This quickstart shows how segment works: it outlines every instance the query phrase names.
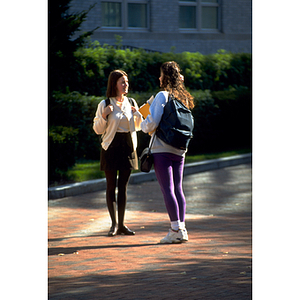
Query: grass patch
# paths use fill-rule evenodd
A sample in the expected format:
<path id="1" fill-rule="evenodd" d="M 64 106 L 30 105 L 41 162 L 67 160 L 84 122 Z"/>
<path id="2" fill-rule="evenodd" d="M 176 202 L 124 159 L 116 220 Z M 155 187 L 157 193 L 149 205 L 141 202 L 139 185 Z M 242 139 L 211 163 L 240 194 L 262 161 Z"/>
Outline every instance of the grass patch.
<path id="1" fill-rule="evenodd" d="M 79 182 L 102 178 L 106 177 L 104 171 L 100 171 L 100 161 L 88 161 L 86 162 L 79 162 L 74 165 L 71 169 L 67 171 L 67 177 L 71 180 L 75 182 Z"/>
<path id="2" fill-rule="evenodd" d="M 214 153 L 205 154 L 189 156 L 187 154 L 186 158 L 185 163 L 189 163 L 198 162 L 211 159 L 215 159 L 224 157 L 228 157 L 242 154 L 251 153 L 251 149 L 241 149 L 243 150 L 230 151 Z"/>
<path id="3" fill-rule="evenodd" d="M 69 183 L 74 182 L 81 182 L 96 179 L 105 178 L 105 174 L 104 171 L 100 171 L 100 161 L 84 161 L 74 164 L 76 165 L 67 172 L 67 176 Z M 244 150 L 231 151 L 215 153 L 196 155 L 191 156 L 187 155 L 185 163 L 199 162 L 206 160 L 232 156 L 240 154 L 250 153 L 252 149 L 242 149 Z M 138 169 L 132 172 L 135 173 L 140 172 Z"/>

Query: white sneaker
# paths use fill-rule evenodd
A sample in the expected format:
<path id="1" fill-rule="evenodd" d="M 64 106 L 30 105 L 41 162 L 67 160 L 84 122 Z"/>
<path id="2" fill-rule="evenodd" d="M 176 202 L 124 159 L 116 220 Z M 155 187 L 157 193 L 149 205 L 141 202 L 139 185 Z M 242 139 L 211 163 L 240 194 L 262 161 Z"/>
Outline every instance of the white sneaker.
<path id="1" fill-rule="evenodd" d="M 182 242 L 187 242 L 188 240 L 188 233 L 186 229 L 184 228 L 185 229 L 180 229 L 180 230 L 182 233 L 183 239 L 182 237 Z"/>
<path id="2" fill-rule="evenodd" d="M 181 243 L 183 238 L 182 231 L 180 230 L 177 232 L 176 232 L 171 229 L 170 229 L 168 234 L 167 235 L 167 236 L 162 239 L 161 239 L 160 243 L 165 244 L 177 243 Z"/>

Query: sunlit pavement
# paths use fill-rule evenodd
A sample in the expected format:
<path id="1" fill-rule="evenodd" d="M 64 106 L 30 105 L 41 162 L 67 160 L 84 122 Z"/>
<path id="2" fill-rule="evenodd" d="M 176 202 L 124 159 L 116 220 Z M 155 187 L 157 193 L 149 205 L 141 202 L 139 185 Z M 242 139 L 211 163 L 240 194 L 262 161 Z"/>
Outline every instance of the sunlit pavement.
<path id="1" fill-rule="evenodd" d="M 156 181 L 146 182 L 128 187 L 128 200 L 125 220 L 128 227 L 136 232 L 136 236 L 122 236 L 108 237 L 107 233 L 111 225 L 105 202 L 105 191 L 49 201 L 48 219 L 49 225 L 48 237 L 49 299 L 228 299 L 252 299 L 252 242 L 251 219 L 252 214 L 251 191 L 251 164 L 237 166 L 185 176 L 184 187 L 187 203 L 186 223 L 189 235 L 189 242 L 180 244 L 164 245 L 159 244 L 160 239 L 168 233 L 169 222 L 159 185 Z"/>

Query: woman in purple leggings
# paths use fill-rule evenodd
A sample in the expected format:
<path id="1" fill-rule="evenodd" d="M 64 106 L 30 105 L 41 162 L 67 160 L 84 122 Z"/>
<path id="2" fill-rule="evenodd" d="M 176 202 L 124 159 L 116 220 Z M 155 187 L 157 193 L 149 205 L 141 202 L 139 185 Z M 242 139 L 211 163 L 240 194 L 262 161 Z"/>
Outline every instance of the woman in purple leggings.
<path id="1" fill-rule="evenodd" d="M 183 77 L 180 73 L 180 68 L 176 62 L 166 62 L 161 66 L 160 83 L 161 90 L 156 96 L 150 106 L 150 113 L 147 117 L 141 124 L 141 128 L 143 132 L 148 133 L 152 135 L 153 143 L 151 150 L 154 158 L 154 167 L 157 179 L 160 185 L 169 217 L 171 222 L 171 228 L 166 236 L 159 242 L 164 243 L 178 243 L 188 241 L 188 235 L 185 226 L 185 220 L 186 202 L 182 186 L 185 154 L 187 150 L 182 150 L 167 144 L 157 137 L 154 133 L 160 122 L 164 111 L 164 107 L 168 101 L 169 94 L 172 94 L 176 99 L 181 101 L 187 108 L 191 109 L 194 107 L 193 98 L 185 88 L 183 81 Z"/>

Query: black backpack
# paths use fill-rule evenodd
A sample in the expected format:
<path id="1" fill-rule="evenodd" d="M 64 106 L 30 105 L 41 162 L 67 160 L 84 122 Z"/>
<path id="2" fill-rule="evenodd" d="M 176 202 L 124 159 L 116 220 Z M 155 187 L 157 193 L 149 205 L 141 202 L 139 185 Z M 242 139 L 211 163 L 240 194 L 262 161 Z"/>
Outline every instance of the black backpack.
<path id="1" fill-rule="evenodd" d="M 164 108 L 164 112 L 158 127 L 156 131 L 156 136 L 166 143 L 174 147 L 182 150 L 186 150 L 190 141 L 193 136 L 192 132 L 194 127 L 194 119 L 191 112 L 183 103 L 172 96 L 169 96 L 169 100 Z"/>

